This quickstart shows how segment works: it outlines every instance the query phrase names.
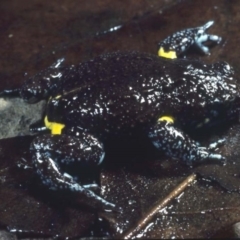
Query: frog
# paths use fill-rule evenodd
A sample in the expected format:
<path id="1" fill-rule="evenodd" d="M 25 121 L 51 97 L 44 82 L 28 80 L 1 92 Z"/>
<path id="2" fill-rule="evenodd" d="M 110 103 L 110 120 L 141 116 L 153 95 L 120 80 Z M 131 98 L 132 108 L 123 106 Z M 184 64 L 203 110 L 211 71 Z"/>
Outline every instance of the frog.
<path id="1" fill-rule="evenodd" d="M 233 68 L 227 62 L 218 62 L 211 64 L 207 64 L 198 59 L 185 58 L 185 55 L 193 45 L 206 55 L 210 54 L 209 46 L 205 42 L 220 44 L 222 37 L 207 33 L 207 30 L 213 25 L 214 21 L 209 21 L 202 26 L 180 30 L 159 42 L 159 49 L 156 55 L 134 51 L 106 53 L 84 62 L 74 65 L 64 66 L 64 58 L 59 59 L 49 67 L 26 80 L 21 87 L 2 90 L 0 97 L 21 97 L 25 102 L 33 104 L 43 99 L 47 101 L 44 115 L 40 123 L 30 126 L 30 130 L 38 133 L 30 145 L 33 166 L 42 183 L 50 189 L 57 191 L 65 190 L 77 193 L 91 201 L 95 202 L 96 206 L 106 209 L 117 210 L 116 204 L 109 202 L 94 192 L 91 185 L 82 185 L 69 174 L 62 170 L 62 165 L 70 165 L 77 162 L 92 167 L 100 165 L 105 158 L 104 144 L 107 139 L 129 134 L 140 131 L 147 136 L 156 148 L 162 151 L 170 158 L 177 159 L 190 166 L 199 163 L 211 161 L 221 162 L 225 161 L 225 157 L 215 151 L 219 145 L 224 144 L 225 139 L 220 139 L 208 146 L 203 146 L 191 137 L 183 130 L 190 126 L 196 129 L 200 129 L 204 126 L 212 126 L 220 120 L 225 121 L 238 121 L 239 113 L 239 95 L 235 81 Z"/>

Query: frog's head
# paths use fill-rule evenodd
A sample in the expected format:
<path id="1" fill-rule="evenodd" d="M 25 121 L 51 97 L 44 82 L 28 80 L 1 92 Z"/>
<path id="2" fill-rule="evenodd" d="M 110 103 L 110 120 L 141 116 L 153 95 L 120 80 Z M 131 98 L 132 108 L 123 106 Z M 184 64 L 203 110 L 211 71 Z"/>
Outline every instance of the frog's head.
<path id="1" fill-rule="evenodd" d="M 22 99 L 29 103 L 35 103 L 43 99 L 46 99 L 50 97 L 58 82 L 62 75 L 62 63 L 64 60 L 64 58 L 60 59 L 58 59 L 55 63 L 46 69 L 38 73 L 34 76 L 28 79 L 23 85 L 20 91 L 20 96 L 21 94 Z"/>

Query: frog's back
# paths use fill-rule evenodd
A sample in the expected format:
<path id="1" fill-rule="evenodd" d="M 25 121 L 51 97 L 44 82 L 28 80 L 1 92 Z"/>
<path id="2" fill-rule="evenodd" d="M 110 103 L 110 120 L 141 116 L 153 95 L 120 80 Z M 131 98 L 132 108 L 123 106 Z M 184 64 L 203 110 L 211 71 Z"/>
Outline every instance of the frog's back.
<path id="1" fill-rule="evenodd" d="M 61 115 L 65 117 L 62 121 L 72 124 L 78 124 L 87 129 L 89 125 L 94 126 L 108 123 L 120 129 L 124 126 L 133 127 L 155 121 L 159 114 L 159 109 L 161 109 L 161 101 L 159 100 L 164 93 L 171 92 L 168 77 L 172 68 L 172 60 L 165 60 L 153 55 L 133 52 L 121 53 L 120 52 L 103 55 L 74 67 L 66 71 L 62 78 L 63 84 L 61 87 L 64 91 L 59 95 L 53 96 L 60 107 L 62 113 L 54 115 L 59 117 Z M 49 111 L 54 114 L 52 110 Z"/>
<path id="2" fill-rule="evenodd" d="M 207 92 L 203 92 L 199 100 L 199 94 L 196 88 L 197 84 L 201 84 L 198 77 L 199 73 L 191 72 L 190 69 L 198 69 L 207 74 L 212 70 L 212 65 L 203 65 L 200 61 L 186 60 L 172 60 L 160 58 L 156 56 L 148 54 L 133 52 L 121 53 L 120 52 L 103 55 L 74 67 L 67 70 L 63 76 L 62 83 L 62 93 L 57 95 L 53 101 L 53 105 L 58 106 L 56 115 L 55 111 L 50 110 L 53 120 L 60 120 L 69 125 L 78 125 L 86 129 L 95 131 L 104 129 L 111 132 L 110 128 L 119 129 L 134 127 L 137 125 L 149 125 L 153 123 L 163 114 L 175 115 L 183 110 L 186 104 L 193 108 L 199 103 L 200 108 L 201 101 L 206 101 L 209 97 Z"/>
<path id="3" fill-rule="evenodd" d="M 126 84 L 130 84 L 134 83 L 135 87 L 138 87 L 142 88 L 142 84 L 141 80 L 144 78 L 149 78 L 149 76 L 161 76 L 165 72 L 168 65 L 172 65 L 171 60 L 163 59 L 151 54 L 135 52 L 117 52 L 101 55 L 93 59 L 68 69 L 67 68 L 62 80 L 63 84 L 61 87 L 65 93 L 74 90 L 81 92 L 86 90 L 87 88 L 95 86 L 102 88 L 112 86 L 113 88 L 115 85 L 117 90 L 120 85 L 126 86 Z"/>

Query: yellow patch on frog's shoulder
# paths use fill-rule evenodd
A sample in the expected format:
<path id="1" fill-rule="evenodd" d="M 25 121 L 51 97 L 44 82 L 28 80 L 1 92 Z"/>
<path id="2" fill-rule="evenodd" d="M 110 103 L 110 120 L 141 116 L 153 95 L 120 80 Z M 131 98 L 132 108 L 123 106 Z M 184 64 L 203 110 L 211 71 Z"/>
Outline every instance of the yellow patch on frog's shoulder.
<path id="1" fill-rule="evenodd" d="M 158 56 L 167 58 L 172 59 L 176 59 L 177 57 L 176 52 L 174 51 L 170 51 L 166 52 L 163 47 L 161 47 L 158 52 Z"/>
<path id="2" fill-rule="evenodd" d="M 161 121 L 165 121 L 169 123 L 174 123 L 174 118 L 170 116 L 163 116 L 157 120 L 160 122 Z"/>
<path id="3" fill-rule="evenodd" d="M 49 122 L 47 117 L 47 115 L 44 119 L 45 126 L 49 129 L 51 130 L 51 134 L 56 135 L 60 135 L 62 133 L 62 129 L 66 126 L 64 124 L 53 122 Z"/>

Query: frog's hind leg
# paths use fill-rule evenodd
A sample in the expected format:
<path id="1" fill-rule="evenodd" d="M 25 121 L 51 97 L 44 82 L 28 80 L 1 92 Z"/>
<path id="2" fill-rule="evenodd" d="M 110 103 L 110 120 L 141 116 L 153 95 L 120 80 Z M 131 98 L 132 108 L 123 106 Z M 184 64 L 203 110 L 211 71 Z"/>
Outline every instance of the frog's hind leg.
<path id="1" fill-rule="evenodd" d="M 74 180 L 68 173 L 64 173 L 61 169 L 61 164 L 70 164 L 74 162 L 84 163 L 90 165 L 98 165 L 104 159 L 104 152 L 102 144 L 95 138 L 89 134 L 83 133 L 81 137 L 70 136 L 65 134 L 57 135 L 50 135 L 48 134 L 39 136 L 35 138 L 31 145 L 31 150 L 33 157 L 33 162 L 35 170 L 40 177 L 43 183 L 53 190 L 59 190 L 64 189 L 80 193 L 83 198 L 89 202 L 89 205 L 101 208 L 115 210 L 115 205 L 103 199 L 90 190 L 89 190 L 91 186 L 85 188 Z"/>
<path id="2" fill-rule="evenodd" d="M 213 144 L 208 147 L 201 147 L 197 142 L 193 140 L 187 135 L 179 129 L 174 125 L 174 120 L 169 117 L 162 117 L 154 126 L 150 128 L 149 136 L 153 143 L 156 147 L 162 150 L 169 156 L 173 158 L 183 160 L 185 164 L 191 165 L 194 163 L 196 163 L 207 160 L 212 160 L 223 161 L 225 158 L 221 155 L 213 152 L 217 146 L 217 143 Z M 220 140 L 218 144 L 222 144 L 224 142 Z"/>
<path id="3" fill-rule="evenodd" d="M 198 27 L 194 28 L 190 28 L 179 31 L 171 35 L 159 43 L 159 48 L 158 55 L 162 57 L 171 58 L 171 59 L 179 57 L 179 56 L 187 51 L 192 45 L 196 45 L 200 50 L 206 54 L 210 54 L 209 52 L 209 48 L 202 43 L 208 41 L 216 43 L 220 43 L 221 39 L 219 36 L 206 33 L 207 29 L 211 27 L 213 25 L 214 21 L 210 21 L 205 24 L 205 25 Z"/>

